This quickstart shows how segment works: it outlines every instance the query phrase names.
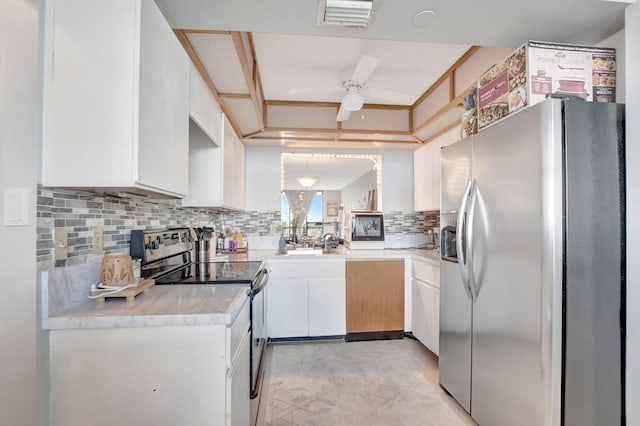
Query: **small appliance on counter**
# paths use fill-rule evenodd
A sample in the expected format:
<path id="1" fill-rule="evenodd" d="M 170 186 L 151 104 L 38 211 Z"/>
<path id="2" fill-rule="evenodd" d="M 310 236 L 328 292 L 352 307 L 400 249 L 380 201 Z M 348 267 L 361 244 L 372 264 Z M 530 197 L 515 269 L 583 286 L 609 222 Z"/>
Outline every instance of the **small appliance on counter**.
<path id="1" fill-rule="evenodd" d="M 196 256 L 196 260 L 198 263 L 209 262 L 216 256 L 216 244 L 211 244 L 211 241 L 215 234 L 214 228 L 210 227 L 198 227 L 190 229 L 192 238 L 195 242 Z"/>
<path id="2" fill-rule="evenodd" d="M 438 249 L 439 247 L 439 229 L 436 227 L 431 227 L 426 229 L 426 248 L 427 250 L 431 250 Z"/>
<path id="3" fill-rule="evenodd" d="M 378 211 L 350 211 L 347 216 L 347 230 L 345 242 L 345 246 L 353 250 L 358 249 L 384 249 L 384 220 L 383 213 Z"/>

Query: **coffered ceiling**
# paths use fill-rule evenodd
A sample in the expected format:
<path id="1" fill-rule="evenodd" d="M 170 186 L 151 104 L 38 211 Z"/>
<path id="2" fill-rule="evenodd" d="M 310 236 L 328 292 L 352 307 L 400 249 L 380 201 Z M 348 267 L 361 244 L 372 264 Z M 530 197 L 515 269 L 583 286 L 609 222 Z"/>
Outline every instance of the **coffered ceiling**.
<path id="1" fill-rule="evenodd" d="M 236 130 L 247 144 L 327 147 L 387 143 L 410 145 L 427 142 L 439 131 L 435 127 L 450 128 L 461 112 L 456 109 L 467 82 L 454 82 L 452 67 L 468 58 L 473 45 L 503 47 L 488 55 L 496 60 L 527 39 L 582 44 L 596 44 L 623 27 L 625 1 L 583 0 L 539 0 L 535 2 L 473 1 L 374 0 L 374 22 L 369 28 L 361 29 L 316 25 L 317 1 L 281 0 L 156 0 Z M 342 123 L 334 121 L 344 91 L 340 85 L 340 70 L 355 66 L 363 53 L 374 56 L 382 60 L 367 82 L 368 86 L 412 95 L 418 102 L 401 104 L 365 97 L 365 108 Z M 428 105 L 418 105 L 422 94 L 448 79 L 442 87 L 448 87 L 447 111 L 435 107 L 432 119 L 414 121 L 416 108 L 429 109 Z M 437 17 L 425 27 L 416 26 L 411 22 L 415 13 L 424 9 L 433 9 Z"/>

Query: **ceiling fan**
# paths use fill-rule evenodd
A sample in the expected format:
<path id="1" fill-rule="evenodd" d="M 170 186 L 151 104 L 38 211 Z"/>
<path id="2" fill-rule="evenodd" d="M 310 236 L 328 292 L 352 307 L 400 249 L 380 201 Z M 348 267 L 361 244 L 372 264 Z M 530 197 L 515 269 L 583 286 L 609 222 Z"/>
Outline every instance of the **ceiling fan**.
<path id="1" fill-rule="evenodd" d="M 306 94 L 334 92 L 344 93 L 336 119 L 336 121 L 344 121 L 348 120 L 351 112 L 360 110 L 363 106 L 364 102 L 364 96 L 406 105 L 415 103 L 416 98 L 414 95 L 383 89 L 371 87 L 365 87 L 368 79 L 380 63 L 380 59 L 370 55 L 363 54 L 354 68 L 348 68 L 341 70 L 340 75 L 342 88 L 306 88 L 289 90 L 289 94 Z"/>

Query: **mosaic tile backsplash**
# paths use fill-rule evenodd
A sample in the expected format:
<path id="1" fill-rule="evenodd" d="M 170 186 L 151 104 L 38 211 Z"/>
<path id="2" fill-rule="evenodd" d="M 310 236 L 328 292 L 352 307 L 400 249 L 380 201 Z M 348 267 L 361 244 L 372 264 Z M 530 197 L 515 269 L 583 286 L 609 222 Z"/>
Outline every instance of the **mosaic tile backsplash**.
<path id="1" fill-rule="evenodd" d="M 280 235 L 281 231 L 280 211 L 261 212 L 251 211 L 238 212 L 234 211 L 214 211 L 181 207 L 180 200 L 151 200 L 119 197 L 63 189 L 39 187 L 37 201 L 37 251 L 36 256 L 38 269 L 42 271 L 54 268 L 101 260 L 102 254 L 93 254 L 93 228 L 102 227 L 104 252 L 129 252 L 131 229 L 159 229 L 183 226 L 215 226 L 217 230 L 227 228 L 238 229 L 249 235 L 267 236 Z M 438 225 L 439 213 L 427 213 L 394 211 L 385 213 L 385 235 L 405 235 L 424 234 L 426 228 Z M 54 228 L 65 228 L 68 234 L 68 257 L 66 261 L 54 262 Z"/>

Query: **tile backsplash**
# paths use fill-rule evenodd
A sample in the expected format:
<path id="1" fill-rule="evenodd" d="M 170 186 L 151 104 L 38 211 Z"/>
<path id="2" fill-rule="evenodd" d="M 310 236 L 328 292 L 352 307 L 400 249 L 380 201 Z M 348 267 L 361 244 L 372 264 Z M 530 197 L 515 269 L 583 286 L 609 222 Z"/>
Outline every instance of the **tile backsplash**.
<path id="1" fill-rule="evenodd" d="M 249 211 L 206 210 L 182 207 L 180 200 L 152 200 L 132 198 L 123 198 L 107 195 L 63 189 L 39 187 L 37 199 L 37 251 L 36 255 L 38 270 L 44 271 L 59 267 L 86 263 L 101 260 L 102 254 L 93 254 L 93 228 L 102 227 L 104 252 L 129 252 L 131 229 L 160 229 L 182 226 L 215 226 L 218 231 L 225 228 L 239 229 L 258 240 L 262 237 L 279 236 L 281 232 L 280 211 L 261 212 Z M 427 227 L 437 226 L 439 219 L 438 211 L 426 213 L 393 211 L 385 213 L 385 234 L 391 236 L 416 236 L 423 235 Z M 68 234 L 68 260 L 56 262 L 54 258 L 54 244 L 53 237 L 55 228 L 65 228 Z"/>
<path id="2" fill-rule="evenodd" d="M 104 252 L 129 252 L 131 229 L 158 229 L 186 225 L 214 224 L 215 212 L 180 207 L 178 200 L 152 200 L 129 198 L 122 198 L 85 192 L 39 187 L 37 199 L 37 262 L 39 270 L 47 270 L 56 266 L 65 266 L 84 263 L 99 259 L 102 255 L 92 253 L 92 231 L 94 227 L 102 227 Z M 55 228 L 66 228 L 68 235 L 68 259 L 61 264 L 56 265 L 54 259 L 54 248 L 53 237 Z"/>

